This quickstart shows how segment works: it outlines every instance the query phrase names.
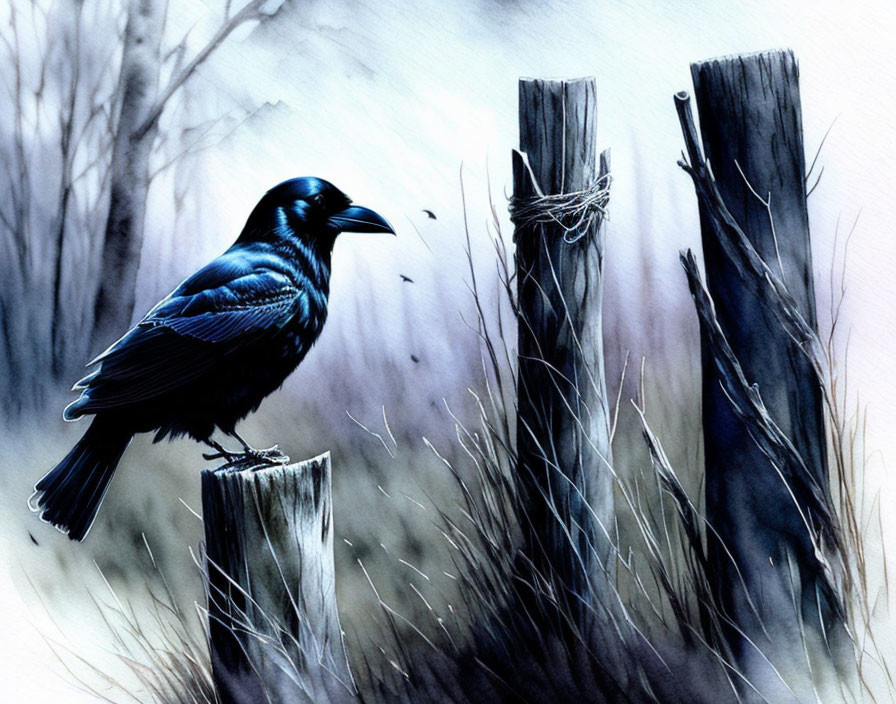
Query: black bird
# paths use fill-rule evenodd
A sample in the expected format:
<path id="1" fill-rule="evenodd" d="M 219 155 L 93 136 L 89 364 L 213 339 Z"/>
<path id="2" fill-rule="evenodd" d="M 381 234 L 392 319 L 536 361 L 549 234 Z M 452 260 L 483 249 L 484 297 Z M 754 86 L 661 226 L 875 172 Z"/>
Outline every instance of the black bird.
<path id="1" fill-rule="evenodd" d="M 395 233 L 386 220 L 370 209 L 356 206 L 337 188 L 323 179 L 308 177 L 285 181 L 267 192 L 252 211 L 238 239 L 226 252 L 183 282 L 119 340 L 88 364 L 97 368 L 73 386 L 82 395 L 64 410 L 66 421 L 93 414 L 94 419 L 82 438 L 61 462 L 37 483 L 30 503 L 34 510 L 73 539 L 83 540 L 93 521 L 114 472 L 134 433 L 156 431 L 154 441 L 187 435 L 216 449 L 217 455 L 231 460 L 248 455 L 275 462 L 286 458 L 274 451 L 254 450 L 237 435 L 235 426 L 277 388 L 300 363 L 318 337 L 325 322 L 332 250 L 336 236 L 342 231 Z M 230 453 L 211 438 L 216 427 L 242 444 L 244 453 Z"/>

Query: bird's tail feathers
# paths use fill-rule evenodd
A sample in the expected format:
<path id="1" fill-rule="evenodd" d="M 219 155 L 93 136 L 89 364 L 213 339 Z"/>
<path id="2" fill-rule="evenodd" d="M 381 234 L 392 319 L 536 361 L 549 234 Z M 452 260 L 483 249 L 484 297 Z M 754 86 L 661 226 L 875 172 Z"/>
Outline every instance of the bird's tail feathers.
<path id="1" fill-rule="evenodd" d="M 83 540 L 92 525 L 118 463 L 130 441 L 132 434 L 117 427 L 103 418 L 95 418 L 82 438 L 61 462 L 35 485 L 35 491 L 29 500 L 29 505 L 35 512 L 39 512 L 41 519 L 52 524 L 74 540 Z"/>

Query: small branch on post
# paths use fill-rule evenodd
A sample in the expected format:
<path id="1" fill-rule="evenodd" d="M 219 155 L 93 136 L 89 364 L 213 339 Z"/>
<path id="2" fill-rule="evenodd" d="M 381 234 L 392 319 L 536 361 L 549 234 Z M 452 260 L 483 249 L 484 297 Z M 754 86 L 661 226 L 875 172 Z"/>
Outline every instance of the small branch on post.
<path id="1" fill-rule="evenodd" d="M 518 408 L 517 429 L 518 479 L 522 501 L 520 521 L 526 542 L 527 558 L 561 601 L 581 633 L 598 603 L 615 585 L 613 474 L 611 468 L 609 407 L 606 398 L 601 317 L 603 245 L 601 227 L 609 194 L 609 155 L 600 156 L 601 170 L 596 174 L 596 90 L 593 78 L 565 81 L 522 79 L 519 84 L 520 151 L 513 154 L 514 194 L 511 209 L 515 232 L 519 312 L 518 325 Z"/>
<path id="2" fill-rule="evenodd" d="M 355 688 L 344 648 L 336 604 L 332 522 L 330 454 L 325 454 L 313 459 L 285 466 L 229 465 L 202 472 L 202 494 L 206 541 L 210 651 L 216 688 L 223 704 L 297 702 L 333 704 L 356 701 Z"/>

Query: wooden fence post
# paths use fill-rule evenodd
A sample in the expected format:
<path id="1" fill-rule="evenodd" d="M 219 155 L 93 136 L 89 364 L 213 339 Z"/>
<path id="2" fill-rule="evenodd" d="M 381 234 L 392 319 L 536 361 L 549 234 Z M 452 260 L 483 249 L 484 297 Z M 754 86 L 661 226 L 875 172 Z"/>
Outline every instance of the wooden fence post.
<path id="1" fill-rule="evenodd" d="M 703 290 L 694 261 L 685 262 L 701 318 L 703 357 L 703 419 L 706 472 L 706 510 L 713 532 L 707 544 L 720 605 L 733 621 L 725 636 L 741 663 L 793 662 L 795 646 L 802 650 L 802 627 L 834 652 L 843 641 L 843 612 L 837 583 L 841 577 L 838 533 L 830 494 L 825 433 L 822 381 L 812 356 L 817 353 L 816 311 L 807 211 L 806 179 L 797 64 L 791 50 L 725 57 L 691 65 L 705 158 L 701 152 L 686 93 L 675 96 L 699 200 L 706 285 Z"/>
<path id="2" fill-rule="evenodd" d="M 596 91 L 594 78 L 571 80 L 520 79 L 519 85 L 520 151 L 513 154 L 514 194 L 512 209 L 515 231 L 518 302 L 518 407 L 517 430 L 518 478 L 522 501 L 522 524 L 528 556 L 540 574 L 548 580 L 578 626 L 584 625 L 593 609 L 595 595 L 613 587 L 615 576 L 615 531 L 609 412 L 605 386 L 601 315 L 603 247 L 601 225 L 609 184 L 607 153 L 601 156 L 601 172 L 596 174 Z"/>
<path id="3" fill-rule="evenodd" d="M 223 704 L 336 703 L 355 702 L 355 688 L 347 660 L 336 606 L 331 501 L 330 454 L 326 453 L 309 461 L 283 466 L 231 465 L 202 472 L 202 495 L 206 542 L 210 646 L 215 684 Z"/>

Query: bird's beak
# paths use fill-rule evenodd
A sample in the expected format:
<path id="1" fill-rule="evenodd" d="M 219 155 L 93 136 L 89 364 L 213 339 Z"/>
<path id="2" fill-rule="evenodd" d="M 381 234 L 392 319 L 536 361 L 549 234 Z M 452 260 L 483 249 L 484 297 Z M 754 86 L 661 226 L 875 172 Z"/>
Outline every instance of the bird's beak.
<path id="1" fill-rule="evenodd" d="M 381 216 L 373 210 L 361 206 L 353 205 L 333 215 L 328 218 L 329 223 L 342 231 L 362 233 L 395 233 L 390 224 Z"/>

